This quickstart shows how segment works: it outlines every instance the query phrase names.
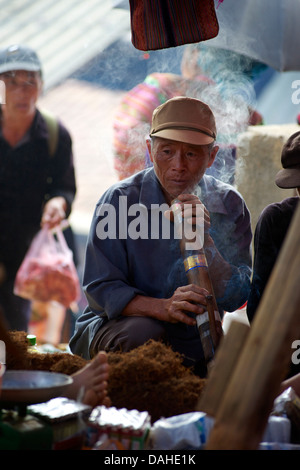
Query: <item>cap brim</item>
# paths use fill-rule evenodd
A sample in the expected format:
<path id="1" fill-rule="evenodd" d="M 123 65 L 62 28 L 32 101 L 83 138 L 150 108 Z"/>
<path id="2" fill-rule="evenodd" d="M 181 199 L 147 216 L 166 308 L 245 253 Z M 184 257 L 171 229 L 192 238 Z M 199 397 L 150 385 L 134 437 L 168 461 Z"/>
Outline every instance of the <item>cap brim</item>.
<path id="1" fill-rule="evenodd" d="M 150 136 L 155 137 L 159 137 L 176 141 L 187 143 L 194 145 L 207 145 L 214 142 L 214 138 L 203 133 L 199 131 L 192 131 L 184 129 L 165 129 L 154 133 L 150 134 Z"/>
<path id="2" fill-rule="evenodd" d="M 288 168 L 280 170 L 277 174 L 275 178 L 275 182 L 278 187 L 285 189 L 290 189 L 300 187 L 300 167 L 296 167 L 298 168 Z"/>
<path id="3" fill-rule="evenodd" d="M 1 65 L 0 66 L 0 73 L 11 72 L 9 71 L 19 70 L 23 70 L 31 72 L 36 72 L 41 70 L 41 69 L 40 65 L 32 63 L 24 62 L 8 62 Z"/>

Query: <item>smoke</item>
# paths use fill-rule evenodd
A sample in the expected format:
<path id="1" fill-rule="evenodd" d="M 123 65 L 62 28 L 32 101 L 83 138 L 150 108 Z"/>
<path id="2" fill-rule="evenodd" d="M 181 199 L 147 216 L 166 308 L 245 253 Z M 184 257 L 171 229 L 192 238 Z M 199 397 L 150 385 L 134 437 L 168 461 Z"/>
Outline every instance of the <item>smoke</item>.
<path id="1" fill-rule="evenodd" d="M 148 59 L 144 52 L 133 47 L 129 36 L 123 38 L 112 44 L 103 50 L 80 69 L 75 72 L 72 76 L 74 78 L 91 82 L 108 89 L 122 91 L 128 91 L 143 81 L 148 74 L 155 72 L 180 74 L 180 64 L 184 49 L 180 47 L 162 50 L 152 51 L 148 54 Z"/>
<path id="2" fill-rule="evenodd" d="M 145 79 L 152 73 L 165 74 L 174 74 L 185 84 L 180 92 L 180 85 L 176 93 L 200 99 L 210 106 L 215 116 L 218 134 L 217 142 L 220 147 L 215 162 L 207 173 L 217 177 L 225 182 L 233 184 L 235 175 L 235 153 L 239 136 L 247 129 L 251 112 L 256 106 L 256 97 L 253 78 L 253 60 L 233 52 L 208 46 L 200 43 L 159 51 L 150 51 L 148 60 L 142 60 L 141 51 L 132 52 L 132 48 L 123 49 L 122 58 L 115 53 L 110 61 L 105 60 L 101 72 L 112 83 L 120 89 L 120 82 L 115 83 L 112 76 L 125 79 L 131 87 L 129 93 L 133 92 L 135 104 L 128 104 L 126 100 L 121 103 L 114 122 L 114 135 L 113 150 L 115 162 L 115 167 L 121 179 L 130 175 L 149 165 L 145 141 L 149 133 L 151 117 L 151 105 L 153 111 L 158 104 L 156 100 L 167 101 L 172 93 L 165 93 L 165 89 L 157 87 L 157 91 L 151 90 L 149 84 L 149 92 L 140 92 L 138 86 L 146 83 Z M 141 54 L 139 64 L 144 66 L 142 80 L 137 69 L 137 54 Z M 136 104 L 143 99 L 143 93 L 145 101 L 144 107 Z M 147 109 L 147 115 L 142 113 L 141 109 Z M 133 63 L 130 62 L 134 55 Z"/>
<path id="3" fill-rule="evenodd" d="M 224 50 L 198 44 L 186 47 L 186 55 L 183 60 L 189 60 L 194 56 L 194 73 L 195 77 L 192 81 L 187 91 L 187 95 L 201 100 L 207 103 L 211 108 L 214 113 L 216 121 L 218 133 L 218 141 L 227 144 L 235 144 L 237 140 L 237 136 L 248 127 L 251 109 L 254 109 L 256 105 L 256 99 L 253 81 L 251 74 L 251 60 L 238 54 Z M 196 78 L 202 76 L 210 80 L 205 85 Z M 195 63 L 195 56 L 198 58 Z"/>
<path id="4" fill-rule="evenodd" d="M 243 166 L 242 154 L 239 147 L 239 160 L 236 159 L 236 149 L 240 144 L 240 137 L 248 128 L 252 111 L 256 109 L 256 94 L 254 84 L 254 63 L 250 58 L 230 51 L 208 46 L 202 43 L 185 46 L 181 67 L 183 75 L 189 78 L 186 95 L 203 101 L 210 106 L 215 116 L 217 131 L 217 142 L 220 147 L 213 166 L 205 172 L 214 176 L 229 184 L 235 184 L 235 177 L 239 165 L 239 174 Z"/>

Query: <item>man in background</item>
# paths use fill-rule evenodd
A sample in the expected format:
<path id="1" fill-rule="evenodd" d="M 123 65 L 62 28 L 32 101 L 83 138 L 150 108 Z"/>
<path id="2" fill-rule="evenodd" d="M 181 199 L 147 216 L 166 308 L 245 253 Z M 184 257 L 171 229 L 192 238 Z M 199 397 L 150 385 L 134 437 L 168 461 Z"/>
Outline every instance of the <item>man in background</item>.
<path id="1" fill-rule="evenodd" d="M 275 202 L 267 206 L 262 212 L 260 216 L 255 230 L 254 241 L 254 254 L 253 275 L 250 293 L 247 305 L 247 314 L 250 322 L 252 322 L 277 259 L 299 202 L 300 188 L 300 131 L 291 135 L 283 147 L 281 157 L 282 168 L 277 174 L 275 180 L 277 186 L 283 189 L 295 189 L 295 196 L 286 198 L 280 202 Z M 299 365 L 291 364 L 291 375 L 300 371 Z"/>
<path id="2" fill-rule="evenodd" d="M 62 124 L 58 122 L 58 135 L 56 147 L 52 155 L 50 143 L 50 128 L 47 120 L 36 106 L 43 84 L 41 63 L 35 51 L 30 48 L 19 45 L 13 45 L 0 50 L 0 79 L 5 85 L 5 101 L 0 108 L 0 220 L 1 224 L 0 237 L 0 305 L 4 313 L 6 326 L 10 329 L 27 331 L 31 310 L 31 302 L 14 295 L 13 291 L 15 276 L 34 237 L 43 224 L 47 224 L 50 228 L 60 224 L 70 213 L 76 190 L 71 138 L 68 132 Z"/>

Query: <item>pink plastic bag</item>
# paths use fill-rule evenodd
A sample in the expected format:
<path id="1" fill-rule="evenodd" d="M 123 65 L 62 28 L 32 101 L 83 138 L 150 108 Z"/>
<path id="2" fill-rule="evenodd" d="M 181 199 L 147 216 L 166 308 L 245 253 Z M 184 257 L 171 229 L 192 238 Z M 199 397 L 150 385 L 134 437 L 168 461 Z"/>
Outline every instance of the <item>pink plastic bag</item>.
<path id="1" fill-rule="evenodd" d="M 80 293 L 80 285 L 76 269 L 73 260 L 73 255 L 66 242 L 63 234 L 60 228 L 55 229 L 56 237 L 52 231 L 46 228 L 42 228 L 35 237 L 19 269 L 15 280 L 14 293 L 19 296 L 27 299 L 44 302 L 55 301 L 66 307 L 68 307 L 79 299 Z"/>

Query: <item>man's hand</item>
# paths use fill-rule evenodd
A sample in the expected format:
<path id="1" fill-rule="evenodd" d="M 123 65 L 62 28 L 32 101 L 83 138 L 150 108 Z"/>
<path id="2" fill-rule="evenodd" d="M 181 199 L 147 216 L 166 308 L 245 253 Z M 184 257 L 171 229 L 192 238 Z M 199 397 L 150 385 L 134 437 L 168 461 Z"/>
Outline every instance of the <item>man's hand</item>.
<path id="1" fill-rule="evenodd" d="M 171 298 L 166 300 L 165 310 L 160 320 L 174 323 L 181 322 L 190 325 L 196 325 L 196 321 L 194 317 L 199 314 L 203 314 L 206 309 L 207 302 L 206 297 L 210 293 L 205 289 L 192 284 L 189 285 L 178 287 L 175 291 Z M 191 317 L 186 313 L 192 313 Z"/>
<path id="2" fill-rule="evenodd" d="M 176 323 L 181 322 L 192 326 L 196 325 L 195 315 L 205 313 L 207 302 L 206 298 L 210 293 L 205 289 L 192 284 L 184 286 L 178 287 L 170 298 L 164 299 L 142 296 L 144 295 L 138 295 L 133 298 L 122 311 L 122 315 L 127 316 L 141 316 L 150 317 L 165 322 Z M 190 317 L 187 313 L 191 313 Z"/>
<path id="3" fill-rule="evenodd" d="M 194 225 L 204 226 L 205 232 L 208 232 L 210 227 L 210 217 L 209 212 L 204 205 L 196 195 L 190 194 L 181 194 L 176 198 L 180 205 L 182 216 L 186 219 L 189 224 Z M 174 220 L 174 213 L 171 207 L 169 210 L 165 211 L 164 215 L 170 220 Z"/>
<path id="4" fill-rule="evenodd" d="M 58 225 L 65 219 L 67 206 L 65 199 L 62 197 L 54 197 L 48 201 L 45 205 L 42 216 L 41 223 L 42 226 L 48 225 L 50 229 Z"/>

